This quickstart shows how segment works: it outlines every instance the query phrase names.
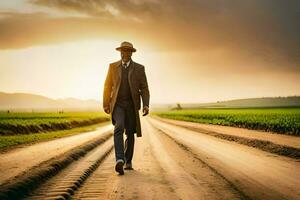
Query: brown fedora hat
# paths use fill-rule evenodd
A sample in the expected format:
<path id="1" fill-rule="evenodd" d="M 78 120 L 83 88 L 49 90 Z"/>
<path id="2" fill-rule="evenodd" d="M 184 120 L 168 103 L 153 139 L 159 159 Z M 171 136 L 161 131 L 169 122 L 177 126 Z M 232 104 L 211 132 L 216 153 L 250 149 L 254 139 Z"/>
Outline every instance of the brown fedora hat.
<path id="1" fill-rule="evenodd" d="M 133 46 L 132 43 L 125 41 L 121 43 L 121 46 L 116 48 L 116 50 L 120 51 L 122 49 L 129 49 L 133 52 L 136 52 L 136 50 Z"/>

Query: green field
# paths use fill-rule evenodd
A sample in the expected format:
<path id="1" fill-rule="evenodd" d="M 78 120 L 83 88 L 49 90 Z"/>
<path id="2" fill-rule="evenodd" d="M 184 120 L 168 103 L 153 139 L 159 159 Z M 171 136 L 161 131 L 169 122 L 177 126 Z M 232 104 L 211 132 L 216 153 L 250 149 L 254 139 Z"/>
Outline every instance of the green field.
<path id="1" fill-rule="evenodd" d="M 98 112 L 79 112 L 77 113 L 0 113 L 0 150 L 6 149 L 15 145 L 24 144 L 53 139 L 84 132 L 94 130 L 101 125 L 106 124 L 110 121 L 110 116 L 106 114 Z"/>
<path id="2" fill-rule="evenodd" d="M 0 113 L 0 135 L 7 135 L 26 134 L 46 132 L 59 130 L 63 130 L 86 126 L 108 121 L 110 120 L 109 116 L 103 113 L 97 112 L 84 112 L 80 113 Z"/>
<path id="3" fill-rule="evenodd" d="M 271 131 L 277 133 L 287 134 L 299 136 L 300 134 L 300 107 L 294 108 L 230 108 L 207 108 L 195 110 L 177 110 L 171 111 L 157 112 L 151 113 L 161 117 L 173 119 L 209 124 L 214 124 L 239 127 L 258 130 Z"/>

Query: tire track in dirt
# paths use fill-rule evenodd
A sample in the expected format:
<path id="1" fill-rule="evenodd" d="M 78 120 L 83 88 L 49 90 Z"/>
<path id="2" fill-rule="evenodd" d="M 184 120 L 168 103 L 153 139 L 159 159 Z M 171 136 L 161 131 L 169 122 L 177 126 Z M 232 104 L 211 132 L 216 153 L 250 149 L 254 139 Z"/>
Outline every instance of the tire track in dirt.
<path id="1" fill-rule="evenodd" d="M 43 184 L 37 189 L 30 194 L 27 200 L 37 200 L 41 199 L 45 200 L 56 199 L 67 199 L 71 198 L 75 191 L 82 186 L 82 185 L 87 179 L 91 175 L 107 156 L 112 150 L 113 146 L 112 138 L 111 138 L 90 152 L 84 157 L 73 163 L 69 166 L 60 172 L 55 176 Z"/>

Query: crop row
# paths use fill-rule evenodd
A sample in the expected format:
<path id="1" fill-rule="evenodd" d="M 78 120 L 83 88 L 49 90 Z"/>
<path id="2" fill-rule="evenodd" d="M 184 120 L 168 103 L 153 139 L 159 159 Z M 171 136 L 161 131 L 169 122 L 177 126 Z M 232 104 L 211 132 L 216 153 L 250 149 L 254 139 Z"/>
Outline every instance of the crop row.
<path id="1" fill-rule="evenodd" d="M 275 109 L 212 109 L 190 110 L 171 111 L 154 113 L 158 116 L 178 120 L 190 121 L 194 122 L 212 124 L 231 126 L 260 130 L 268 131 L 278 133 L 294 135 L 300 136 L 300 108 L 293 108 L 279 109 L 273 108 Z"/>

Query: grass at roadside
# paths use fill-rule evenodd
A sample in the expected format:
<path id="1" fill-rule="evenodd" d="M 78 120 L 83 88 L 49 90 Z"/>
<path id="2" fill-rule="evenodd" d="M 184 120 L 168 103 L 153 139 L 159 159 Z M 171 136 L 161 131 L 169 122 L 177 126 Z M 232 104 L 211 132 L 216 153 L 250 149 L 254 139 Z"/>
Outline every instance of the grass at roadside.
<path id="1" fill-rule="evenodd" d="M 0 135 L 5 136 L 21 134 L 43 133 L 48 132 L 63 130 L 87 126 L 107 121 L 111 120 L 110 119 L 109 115 L 105 114 L 101 112 L 71 112 L 69 113 L 0 113 Z"/>
<path id="2" fill-rule="evenodd" d="M 62 130 L 50 132 L 43 133 L 23 134 L 18 135 L 0 136 L 0 151 L 4 151 L 17 146 L 27 144 L 31 144 L 36 142 L 45 141 L 53 139 L 60 138 L 85 132 L 94 130 L 98 127 L 109 124 L 111 122 L 103 122 L 101 123 L 88 126 L 80 127 L 66 130 Z"/>
<path id="3" fill-rule="evenodd" d="M 201 123 L 222 125 L 239 127 L 259 130 L 270 131 L 278 133 L 300 136 L 300 107 L 295 108 L 231 108 L 233 109 L 225 108 L 208 108 L 196 110 L 178 110 L 161 112 L 157 112 L 151 113 L 161 117 L 173 119 L 178 120 L 188 121 Z"/>

